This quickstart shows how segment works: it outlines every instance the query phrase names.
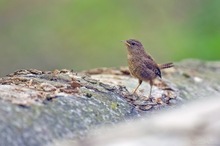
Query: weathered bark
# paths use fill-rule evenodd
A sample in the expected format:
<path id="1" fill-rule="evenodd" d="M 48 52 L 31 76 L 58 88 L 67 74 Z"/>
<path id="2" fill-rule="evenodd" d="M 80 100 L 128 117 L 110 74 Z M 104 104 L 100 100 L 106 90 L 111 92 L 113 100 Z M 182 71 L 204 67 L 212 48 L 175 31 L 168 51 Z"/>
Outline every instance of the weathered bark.
<path id="1" fill-rule="evenodd" d="M 163 74 L 163 81 L 155 81 L 155 85 L 152 93 L 152 97 L 147 98 L 149 87 L 148 83 L 144 83 L 141 87 L 137 95 L 130 95 L 131 92 L 138 82 L 137 80 L 129 76 L 129 72 L 126 68 L 114 69 L 97 69 L 86 71 L 78 74 L 68 70 L 56 70 L 52 72 L 48 71 L 45 72 L 36 70 L 21 70 L 11 74 L 6 77 L 0 79 L 0 145 L 9 145 L 16 146 L 25 145 L 39 146 L 58 139 L 74 139 L 78 138 L 83 139 L 88 131 L 96 127 L 103 126 L 107 124 L 114 125 L 119 122 L 125 121 L 146 115 L 149 115 L 169 109 L 176 109 L 173 107 L 178 107 L 185 104 L 185 101 L 217 95 L 220 95 L 220 62 L 206 62 L 195 60 L 188 60 L 176 64 L 175 68 L 167 70 Z"/>

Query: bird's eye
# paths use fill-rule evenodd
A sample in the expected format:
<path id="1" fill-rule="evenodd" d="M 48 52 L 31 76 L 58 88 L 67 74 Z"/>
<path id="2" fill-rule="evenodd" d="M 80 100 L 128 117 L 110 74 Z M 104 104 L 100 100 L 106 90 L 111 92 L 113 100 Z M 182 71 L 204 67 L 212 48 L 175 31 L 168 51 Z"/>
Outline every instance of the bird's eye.
<path id="1" fill-rule="evenodd" d="M 130 44 L 134 46 L 136 44 L 133 42 Z"/>

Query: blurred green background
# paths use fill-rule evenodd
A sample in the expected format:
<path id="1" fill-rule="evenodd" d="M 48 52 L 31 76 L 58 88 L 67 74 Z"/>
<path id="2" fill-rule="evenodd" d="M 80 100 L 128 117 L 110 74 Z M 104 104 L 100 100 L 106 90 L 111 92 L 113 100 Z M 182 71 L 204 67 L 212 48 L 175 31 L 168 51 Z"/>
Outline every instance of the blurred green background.
<path id="1" fill-rule="evenodd" d="M 158 63 L 173 61 L 178 61 L 187 58 L 197 58 L 205 60 L 220 60 L 220 0 L 58 0 L 0 0 L 0 75 L 3 76 L 16 70 L 24 68 L 34 68 L 44 70 L 51 70 L 64 68 L 71 69 L 76 71 L 103 66 L 108 67 L 114 66 L 114 67 L 126 65 L 126 50 L 124 44 L 119 41 L 131 38 L 139 39 L 144 45 L 146 50 L 153 56 Z"/>

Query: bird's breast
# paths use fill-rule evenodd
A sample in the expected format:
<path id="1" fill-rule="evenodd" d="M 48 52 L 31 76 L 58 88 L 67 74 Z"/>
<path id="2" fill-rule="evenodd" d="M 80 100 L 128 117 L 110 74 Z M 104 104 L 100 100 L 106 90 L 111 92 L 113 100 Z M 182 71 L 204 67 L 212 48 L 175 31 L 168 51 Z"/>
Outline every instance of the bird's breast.
<path id="1" fill-rule="evenodd" d="M 139 66 L 140 60 L 140 58 L 139 57 L 135 57 L 128 55 L 128 59 L 127 57 L 128 61 L 128 66 L 131 74 L 136 77 L 137 75 L 137 71 L 140 65 Z"/>

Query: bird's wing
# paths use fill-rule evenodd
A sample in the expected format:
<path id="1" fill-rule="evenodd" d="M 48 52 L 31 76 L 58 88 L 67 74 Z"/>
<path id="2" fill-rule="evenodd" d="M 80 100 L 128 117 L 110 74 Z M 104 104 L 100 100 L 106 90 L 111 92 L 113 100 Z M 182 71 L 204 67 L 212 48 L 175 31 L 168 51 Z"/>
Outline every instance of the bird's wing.
<path id="1" fill-rule="evenodd" d="M 151 56 L 152 55 L 149 55 L 145 53 L 142 55 L 146 56 L 144 58 L 144 63 L 145 61 L 144 65 L 147 66 L 145 67 L 151 70 L 158 76 L 161 78 L 162 76 L 161 75 L 160 66 L 159 68 L 158 64 L 156 64 L 154 60 Z"/>
<path id="2" fill-rule="evenodd" d="M 145 69 L 146 68 L 150 70 L 155 74 L 156 74 L 157 77 L 158 75 L 161 79 L 161 76 L 162 78 L 160 68 L 158 66 L 154 61 L 148 59 L 147 58 L 144 62 Z"/>
<path id="3" fill-rule="evenodd" d="M 142 55 L 146 56 L 144 57 L 150 60 L 153 61 L 155 60 L 151 57 L 152 56 L 145 53 Z"/>
<path id="4" fill-rule="evenodd" d="M 158 77 L 159 76 L 161 78 L 162 78 L 160 69 L 157 67 L 154 69 L 154 71 Z"/>
<path id="5" fill-rule="evenodd" d="M 152 61 L 148 59 L 146 60 L 145 60 L 138 66 L 137 70 L 139 70 L 139 72 L 138 77 L 139 75 L 141 79 L 146 80 L 151 80 L 157 77 L 158 75 L 161 79 L 161 73 L 159 68 L 156 63 L 155 63 Z"/>

